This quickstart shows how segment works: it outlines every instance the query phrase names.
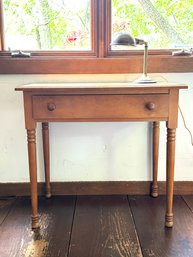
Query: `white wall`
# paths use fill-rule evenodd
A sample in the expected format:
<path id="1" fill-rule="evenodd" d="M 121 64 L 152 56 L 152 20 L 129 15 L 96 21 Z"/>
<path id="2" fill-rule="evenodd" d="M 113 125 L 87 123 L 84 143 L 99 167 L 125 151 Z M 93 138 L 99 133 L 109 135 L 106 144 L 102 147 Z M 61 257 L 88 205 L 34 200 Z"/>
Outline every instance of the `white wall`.
<path id="1" fill-rule="evenodd" d="M 126 122 L 114 123 L 50 123 L 51 162 L 51 177 L 52 181 L 87 181 L 140 180 L 151 180 L 151 124 L 145 123 L 130 123 Z M 1 119 L 0 128 L 0 182 L 25 182 L 29 181 L 27 156 L 26 133 L 24 127 L 23 101 L 21 92 L 15 92 L 14 88 L 19 85 L 37 82 L 91 81 L 131 81 L 137 75 L 125 75 L 120 75 L 0 75 L 0 115 Z M 175 180 L 193 180 L 193 147 L 191 144 L 190 137 L 183 125 L 181 117 L 179 115 L 179 124 L 177 133 L 176 165 Z M 185 83 L 189 85 L 189 90 L 182 90 L 180 94 L 180 104 L 188 126 L 193 133 L 193 73 L 186 73 L 182 74 L 152 74 L 158 80 L 163 77 L 168 81 Z M 160 154 L 159 171 L 159 180 L 165 180 L 165 144 L 166 140 L 165 123 L 163 122 L 161 126 Z M 41 134 L 41 129 L 38 124 L 37 136 L 38 156 L 38 173 L 39 181 L 44 181 L 43 170 Z"/>

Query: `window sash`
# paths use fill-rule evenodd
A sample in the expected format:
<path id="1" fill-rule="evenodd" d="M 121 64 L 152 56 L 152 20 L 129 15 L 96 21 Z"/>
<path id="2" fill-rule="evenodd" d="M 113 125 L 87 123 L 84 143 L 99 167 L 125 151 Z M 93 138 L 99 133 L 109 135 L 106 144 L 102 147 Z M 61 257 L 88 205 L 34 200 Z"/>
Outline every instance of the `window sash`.
<path id="1" fill-rule="evenodd" d="M 111 29 L 112 23 L 112 12 L 111 7 L 112 9 L 112 4 L 111 0 L 106 0 L 105 3 L 105 25 L 104 23 L 106 33 L 105 42 L 106 42 L 105 51 L 105 56 L 108 57 L 121 57 L 136 56 L 140 56 L 144 54 L 144 51 L 142 50 L 112 50 L 111 47 L 112 33 Z M 148 54 L 149 55 L 162 55 L 171 56 L 173 50 L 177 50 L 178 49 L 174 49 L 170 48 L 171 49 L 149 49 Z"/>
<path id="2" fill-rule="evenodd" d="M 97 42 L 97 37 L 98 25 L 97 27 L 98 21 L 97 16 L 97 12 L 98 6 L 97 8 L 98 2 L 97 4 L 98 0 L 91 0 L 91 50 L 79 51 L 75 50 L 70 51 L 64 50 L 57 50 L 59 51 L 51 50 L 39 50 L 35 51 L 33 50 L 31 51 L 29 50 L 32 55 L 35 56 L 82 56 L 96 56 L 97 54 L 98 45 Z M 0 0 L 0 50 L 5 52 L 9 52 L 6 50 L 5 49 L 5 41 L 3 25 L 3 0 Z"/>
<path id="3" fill-rule="evenodd" d="M 51 56 L 49 57 L 58 56 L 70 56 L 74 57 L 83 56 L 88 57 L 86 56 L 101 57 L 115 57 L 134 56 L 143 54 L 143 50 L 130 50 L 126 51 L 116 50 L 111 50 L 111 4 L 111 0 L 91 0 L 91 51 L 67 51 L 63 50 L 59 51 L 51 51 L 53 50 L 45 51 L 41 50 L 35 51 L 30 51 L 33 56 Z M 9 51 L 5 51 L 3 21 L 3 0 L 0 0 L 0 50 L 7 52 Z M 172 49 L 155 49 L 153 50 L 149 50 L 149 55 L 171 55 Z"/>
<path id="4" fill-rule="evenodd" d="M 0 56 L 0 74 L 53 74 L 78 73 L 76 74 L 89 73 L 142 73 L 143 50 L 131 51 L 113 51 L 110 49 L 111 33 L 111 0 L 92 0 L 91 8 L 92 16 L 91 23 L 93 27 L 92 36 L 92 51 L 84 52 L 80 52 L 74 51 L 70 52 L 60 51 L 44 51 L 32 52 L 32 58 L 11 58 L 10 52 L 4 50 L 3 26 L 2 11 L 3 9 L 2 4 L 2 0 L 0 0 Z M 193 56 L 176 56 L 174 58 L 171 54 L 171 50 L 167 49 L 168 50 L 150 50 L 148 62 L 149 63 L 148 70 L 149 73 L 176 72 L 193 72 Z"/>

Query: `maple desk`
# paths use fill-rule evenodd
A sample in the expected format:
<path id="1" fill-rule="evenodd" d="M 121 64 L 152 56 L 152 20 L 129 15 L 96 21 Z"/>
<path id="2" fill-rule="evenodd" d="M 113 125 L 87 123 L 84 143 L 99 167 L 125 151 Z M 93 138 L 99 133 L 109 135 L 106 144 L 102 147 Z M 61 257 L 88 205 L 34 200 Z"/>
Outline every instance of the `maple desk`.
<path id="1" fill-rule="evenodd" d="M 159 121 L 166 121 L 167 131 L 167 163 L 166 171 L 167 175 L 166 182 L 166 197 L 167 201 L 166 208 L 165 224 L 168 228 L 173 226 L 173 193 L 175 150 L 175 141 L 178 112 L 178 103 L 179 89 L 184 89 L 188 87 L 181 84 L 167 83 L 145 84 L 119 83 L 53 83 L 47 84 L 31 84 L 18 87 L 15 89 L 23 91 L 24 101 L 25 123 L 27 133 L 30 180 L 32 211 L 32 228 L 39 228 L 38 205 L 37 180 L 36 145 L 36 122 L 42 122 L 43 132 L 43 142 L 45 169 L 46 185 L 46 192 L 47 198 L 51 196 L 50 187 L 49 146 L 49 139 L 48 122 L 84 121 L 88 122 L 97 121 L 152 121 L 154 124 L 153 141 L 153 178 L 152 195 L 157 197 L 157 173 L 158 153 L 159 131 Z"/>

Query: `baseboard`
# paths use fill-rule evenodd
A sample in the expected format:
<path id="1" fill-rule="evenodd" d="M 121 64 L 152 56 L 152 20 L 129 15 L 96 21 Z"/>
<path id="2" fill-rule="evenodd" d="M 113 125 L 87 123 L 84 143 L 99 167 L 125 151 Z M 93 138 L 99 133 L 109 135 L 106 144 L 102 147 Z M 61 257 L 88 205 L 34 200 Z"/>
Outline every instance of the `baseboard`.
<path id="1" fill-rule="evenodd" d="M 51 182 L 51 189 L 52 195 L 117 195 L 121 194 L 136 195 L 149 195 L 150 191 L 151 181 L 135 181 L 123 182 L 118 181 L 114 182 Z M 25 196 L 30 195 L 30 187 L 29 183 L 0 183 L 0 196 Z M 174 184 L 174 195 L 188 195 L 193 194 L 193 181 L 176 181 Z M 160 196 L 165 194 L 165 182 L 161 181 L 159 183 L 158 181 L 159 191 Z M 39 195 L 44 195 L 45 191 L 44 183 L 38 183 L 38 191 Z"/>

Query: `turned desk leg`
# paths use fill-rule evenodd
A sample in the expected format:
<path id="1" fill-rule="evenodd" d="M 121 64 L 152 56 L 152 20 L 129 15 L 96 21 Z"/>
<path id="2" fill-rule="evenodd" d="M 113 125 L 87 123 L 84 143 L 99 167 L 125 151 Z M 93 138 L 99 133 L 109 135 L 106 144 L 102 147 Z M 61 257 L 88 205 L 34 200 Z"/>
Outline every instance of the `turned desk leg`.
<path id="1" fill-rule="evenodd" d="M 158 185 L 157 181 L 158 171 L 158 166 L 159 148 L 159 144 L 160 126 L 160 122 L 153 122 L 153 180 L 151 190 L 151 196 L 153 197 L 157 197 L 158 195 Z"/>
<path id="2" fill-rule="evenodd" d="M 173 198 L 174 178 L 174 174 L 175 154 L 175 143 L 176 133 L 176 129 L 169 129 L 168 127 L 167 132 L 167 156 L 166 165 L 167 163 L 166 172 L 166 207 L 165 226 L 168 227 L 172 227 L 173 225 Z"/>
<path id="3" fill-rule="evenodd" d="M 50 164 L 49 147 L 49 127 L 48 123 L 42 123 L 42 131 L 43 145 L 44 161 L 45 173 L 46 191 L 46 198 L 50 198 L 51 196 L 50 178 Z"/>
<path id="4" fill-rule="evenodd" d="M 27 129 L 27 133 L 28 149 L 29 166 L 30 180 L 31 197 L 32 211 L 32 227 L 33 229 L 38 228 L 40 227 L 39 223 L 38 206 L 38 199 L 37 180 L 37 170 L 36 151 L 36 133 L 35 129 Z"/>

